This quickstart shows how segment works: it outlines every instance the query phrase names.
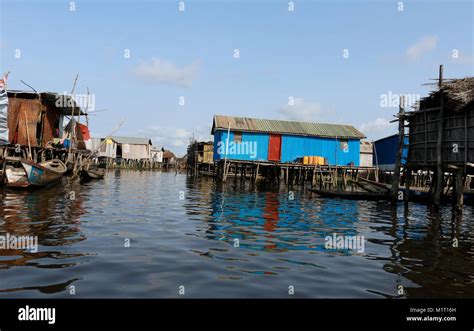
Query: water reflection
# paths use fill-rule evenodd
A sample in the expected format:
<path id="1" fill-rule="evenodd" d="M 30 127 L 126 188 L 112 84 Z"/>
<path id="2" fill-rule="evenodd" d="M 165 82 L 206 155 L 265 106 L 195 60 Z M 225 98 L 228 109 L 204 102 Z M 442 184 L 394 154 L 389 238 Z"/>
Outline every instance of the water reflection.
<path id="1" fill-rule="evenodd" d="M 393 282 L 388 291 L 383 292 L 367 289 L 367 291 L 385 297 L 468 297 L 474 295 L 474 252 L 472 244 L 472 223 L 464 221 L 471 218 L 471 207 L 466 206 L 464 216 L 452 214 L 448 206 L 442 214 L 436 213 L 423 206 L 412 204 L 393 207 L 385 202 L 364 202 L 320 199 L 316 197 L 310 197 L 305 193 L 296 193 L 294 200 L 289 199 L 288 193 L 284 191 L 241 193 L 249 188 L 235 184 L 229 189 L 218 189 L 213 193 L 208 188 L 216 184 L 208 183 L 204 194 L 199 196 L 200 204 L 209 204 L 213 207 L 209 215 L 202 211 L 203 220 L 208 225 L 204 235 L 208 240 L 223 241 L 232 246 L 238 238 L 240 248 L 271 253 L 279 253 L 295 251 L 317 252 L 319 256 L 298 255 L 298 259 L 274 258 L 278 261 L 321 268 L 332 268 L 329 264 L 320 264 L 324 259 L 319 255 L 334 256 L 362 255 L 353 250 L 331 251 L 324 249 L 324 238 L 335 233 L 346 236 L 360 235 L 366 237 L 368 248 L 363 256 L 365 260 L 376 262 L 384 272 L 395 275 Z M 194 208 L 196 202 L 192 198 L 185 205 L 191 214 L 196 212 Z M 405 292 L 402 296 L 398 294 L 398 285 L 403 285 Z M 219 254 L 207 254 L 207 257 L 222 258 Z M 348 267 L 339 272 L 351 272 Z M 458 247 L 453 246 L 454 240 L 459 243 Z M 192 197 L 193 186 L 191 184 L 190 191 Z M 221 255 L 226 255 L 228 251 L 224 250 Z M 358 270 L 358 266 L 350 266 Z M 361 265 L 368 263 L 361 261 Z"/>
<path id="2" fill-rule="evenodd" d="M 466 206 L 462 217 L 452 217 L 449 207 L 438 213 L 416 204 L 392 206 L 385 202 L 364 202 L 322 199 L 300 188 L 291 194 L 285 189 L 277 190 L 232 180 L 225 186 L 218 185 L 210 178 L 194 179 L 172 173 L 121 171 L 108 171 L 105 180 L 86 183 L 68 182 L 50 189 L 29 192 L 0 190 L 0 235 L 36 235 L 39 239 L 39 251 L 34 253 L 18 250 L 0 250 L 0 297 L 68 297 L 70 284 L 76 285 L 78 297 L 177 297 L 176 285 L 185 284 L 189 297 L 287 297 L 288 285 L 295 285 L 297 297 L 337 298 L 342 297 L 472 297 L 474 293 L 474 238 L 472 208 Z M 365 250 L 325 250 L 325 237 L 334 235 L 365 236 Z M 399 296 L 397 285 L 403 285 L 406 293 Z M 75 200 L 68 199 L 67 192 L 75 191 Z M 124 247 L 125 238 L 131 239 L 131 248 Z"/>
<path id="3" fill-rule="evenodd" d="M 441 214 L 426 209 L 425 219 L 421 218 L 419 214 L 411 212 L 405 212 L 403 219 L 392 213 L 392 227 L 390 234 L 394 239 L 390 245 L 393 257 L 391 262 L 383 266 L 385 271 L 397 274 L 410 281 L 411 285 L 404 286 L 408 297 L 449 297 L 470 296 L 474 295 L 474 252 L 472 244 L 472 222 L 462 223 L 462 215 L 450 214 Z"/>
<path id="4" fill-rule="evenodd" d="M 34 272 L 29 268 L 42 269 L 59 269 L 72 267 L 80 263 L 77 258 L 86 254 L 72 251 L 67 248 L 86 239 L 80 230 L 80 217 L 85 213 L 83 197 L 78 193 L 76 199 L 72 200 L 65 193 L 72 191 L 79 193 L 82 188 L 76 183 L 72 183 L 65 186 L 58 186 L 30 192 L 18 190 L 5 189 L 0 191 L 0 236 L 33 236 L 38 238 L 38 251 L 34 252 L 18 249 L 0 249 L 0 272 L 14 274 L 19 271 L 18 267 L 27 267 L 23 272 Z M 4 288 L 0 282 L 0 292 L 12 292 L 24 290 L 37 290 L 43 293 L 52 293 L 65 290 L 66 286 L 79 279 L 75 277 L 60 284 L 54 284 L 39 286 L 30 286 L 15 288 Z M 6 279 L 6 275 L 2 275 L 2 279 Z"/>
<path id="5" fill-rule="evenodd" d="M 224 241 L 231 245 L 235 245 L 235 239 L 239 239 L 239 246 L 257 251 L 282 252 L 297 250 L 324 250 L 324 238 L 335 233 L 348 236 L 358 234 L 355 228 L 358 218 L 358 203 L 353 201 L 349 201 L 343 205 L 330 204 L 318 199 L 311 199 L 302 205 L 302 200 L 306 200 L 307 193 L 296 193 L 291 199 L 289 194 L 275 191 L 243 193 L 239 190 L 235 191 L 220 191 L 216 190 L 195 196 L 191 191 L 185 205 L 188 215 L 194 215 L 199 214 L 208 226 L 205 232 L 206 239 Z M 212 205 L 212 209 L 208 215 L 207 209 L 195 210 L 197 205 Z M 352 254 L 348 250 L 346 254 Z"/>

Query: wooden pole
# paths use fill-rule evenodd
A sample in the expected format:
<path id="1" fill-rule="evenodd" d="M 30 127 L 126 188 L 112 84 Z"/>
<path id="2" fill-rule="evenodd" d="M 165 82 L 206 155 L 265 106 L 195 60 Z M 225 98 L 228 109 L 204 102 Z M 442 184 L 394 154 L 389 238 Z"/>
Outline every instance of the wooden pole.
<path id="1" fill-rule="evenodd" d="M 72 148 L 73 140 L 75 136 L 75 127 L 76 129 L 75 122 L 74 114 L 75 106 L 75 101 L 74 97 L 75 89 L 79 74 L 77 74 L 74 81 L 73 87 L 71 91 L 72 104 L 71 111 L 71 120 L 73 120 L 72 124 L 72 128 L 70 144 L 69 149 L 69 154 L 71 154 Z M 69 155 L 68 158 L 69 160 Z"/>
<path id="2" fill-rule="evenodd" d="M 467 170 L 468 152 L 468 146 L 469 142 L 468 137 L 468 115 L 467 117 L 468 111 L 466 110 L 465 109 L 464 116 L 465 114 L 464 119 L 464 171 L 467 175 Z"/>
<path id="3" fill-rule="evenodd" d="M 406 167 L 405 171 L 406 175 L 405 186 L 404 201 L 407 202 L 409 201 L 409 195 L 410 197 L 409 191 L 410 193 L 410 188 L 412 181 L 412 169 Z"/>
<path id="4" fill-rule="evenodd" d="M 434 206 L 440 206 L 441 195 L 443 188 L 444 181 L 444 177 L 442 165 L 442 154 L 443 132 L 444 110 L 443 89 L 442 91 L 443 77 L 443 65 L 440 65 L 439 72 L 439 81 L 440 101 L 440 105 L 438 117 L 438 132 L 436 150 L 436 158 L 437 162 L 436 173 L 437 173 L 436 180 L 436 184 L 434 194 Z"/>
<path id="5" fill-rule="evenodd" d="M 399 141 L 397 154 L 395 166 L 394 170 L 393 179 L 391 190 L 391 200 L 393 205 L 397 200 L 399 186 L 400 176 L 401 160 L 403 151 L 404 143 L 404 126 L 405 128 L 404 121 L 405 123 L 404 116 L 405 113 L 404 108 L 404 95 L 400 96 L 399 115 Z"/>
<path id="6" fill-rule="evenodd" d="M 456 172 L 455 177 L 456 175 L 455 182 L 455 211 L 458 212 L 462 212 L 464 188 L 464 184 L 463 177 L 464 173 L 463 168 L 459 168 Z"/>
<path id="7" fill-rule="evenodd" d="M 311 187 L 315 186 L 316 184 L 316 167 L 318 166 L 314 165 L 312 176 L 312 182 Z"/>
<path id="8" fill-rule="evenodd" d="M 227 161 L 228 149 L 230 134 L 230 122 L 228 122 L 228 127 L 226 140 L 226 144 L 225 153 L 226 153 L 224 161 L 224 167 L 223 182 L 227 181 L 226 180 L 227 175 L 226 170 Z"/>
<path id="9" fill-rule="evenodd" d="M 375 165 L 376 163 L 375 172 L 375 179 L 377 183 L 379 181 L 378 172 L 378 158 L 377 154 L 376 145 L 374 141 L 372 141 L 373 151 L 375 158 Z M 358 175 L 358 171 L 357 169 L 357 173 Z"/>
<path id="10" fill-rule="evenodd" d="M 28 151 L 28 159 L 31 160 L 32 160 L 31 144 L 30 139 L 28 123 L 28 119 L 26 110 L 24 110 L 25 120 L 26 129 L 27 133 Z"/>

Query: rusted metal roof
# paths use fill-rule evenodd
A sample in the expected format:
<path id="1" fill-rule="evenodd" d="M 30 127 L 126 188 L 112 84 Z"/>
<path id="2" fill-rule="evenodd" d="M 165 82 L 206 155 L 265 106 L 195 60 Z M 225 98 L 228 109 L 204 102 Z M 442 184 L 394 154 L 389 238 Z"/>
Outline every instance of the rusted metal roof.
<path id="1" fill-rule="evenodd" d="M 163 159 L 171 158 L 176 157 L 175 154 L 170 151 L 167 151 L 167 150 L 163 152 Z"/>
<path id="2" fill-rule="evenodd" d="M 65 115 L 70 115 L 73 113 L 74 116 L 83 115 L 88 115 L 84 112 L 83 112 L 77 102 L 69 95 L 64 95 L 52 92 L 39 92 L 16 90 L 7 90 L 8 98 L 33 99 L 37 99 L 49 104 L 53 107 L 57 109 L 60 114 Z M 63 98 L 62 103 L 58 103 L 58 98 Z"/>
<path id="3" fill-rule="evenodd" d="M 317 123 L 302 122 L 278 120 L 259 119 L 239 117 L 219 115 L 215 115 L 213 121 L 212 134 L 214 134 L 215 130 L 227 130 L 230 126 L 230 130 L 235 131 L 242 131 L 268 133 L 274 133 L 309 136 L 347 138 L 358 139 L 365 138 L 365 135 L 352 126 L 348 125 Z"/>

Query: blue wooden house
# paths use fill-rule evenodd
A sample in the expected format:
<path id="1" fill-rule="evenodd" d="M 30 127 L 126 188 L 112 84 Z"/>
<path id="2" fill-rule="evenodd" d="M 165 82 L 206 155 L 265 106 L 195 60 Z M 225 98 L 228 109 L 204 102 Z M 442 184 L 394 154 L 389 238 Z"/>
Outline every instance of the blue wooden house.
<path id="1" fill-rule="evenodd" d="M 213 120 L 212 133 L 214 137 L 214 161 L 226 159 L 249 161 L 267 161 L 281 163 L 299 162 L 304 156 L 320 156 L 326 158 L 328 165 L 349 165 L 358 166 L 360 158 L 360 140 L 366 136 L 351 125 L 344 125 L 313 123 L 249 118 L 215 115 Z"/>

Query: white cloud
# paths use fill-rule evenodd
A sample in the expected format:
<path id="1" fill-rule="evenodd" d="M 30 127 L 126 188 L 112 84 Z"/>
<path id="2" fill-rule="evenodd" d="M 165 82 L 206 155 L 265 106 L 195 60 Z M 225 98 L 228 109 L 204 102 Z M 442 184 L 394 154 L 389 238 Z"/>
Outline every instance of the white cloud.
<path id="1" fill-rule="evenodd" d="M 153 58 L 149 61 L 141 63 L 133 69 L 134 74 L 145 81 L 155 83 L 173 85 L 183 87 L 190 87 L 201 65 L 201 61 L 197 60 L 190 64 L 180 68 L 174 64 L 157 58 Z"/>
<path id="2" fill-rule="evenodd" d="M 438 41 L 438 37 L 436 36 L 427 36 L 422 38 L 406 50 L 405 55 L 406 58 L 411 61 L 414 61 L 421 57 L 424 53 L 431 51 L 436 48 Z"/>
<path id="3" fill-rule="evenodd" d="M 382 118 L 378 118 L 374 120 L 364 123 L 359 126 L 359 130 L 366 135 L 368 139 L 376 139 L 391 135 L 396 132 L 397 128 L 397 122 L 391 123 L 388 119 Z"/>
<path id="4" fill-rule="evenodd" d="M 282 115 L 284 119 L 301 121 L 316 122 L 321 121 L 321 116 L 325 115 L 320 104 L 318 103 L 311 103 L 305 102 L 303 98 L 297 98 L 295 97 L 292 104 L 288 103 L 277 111 Z"/>

